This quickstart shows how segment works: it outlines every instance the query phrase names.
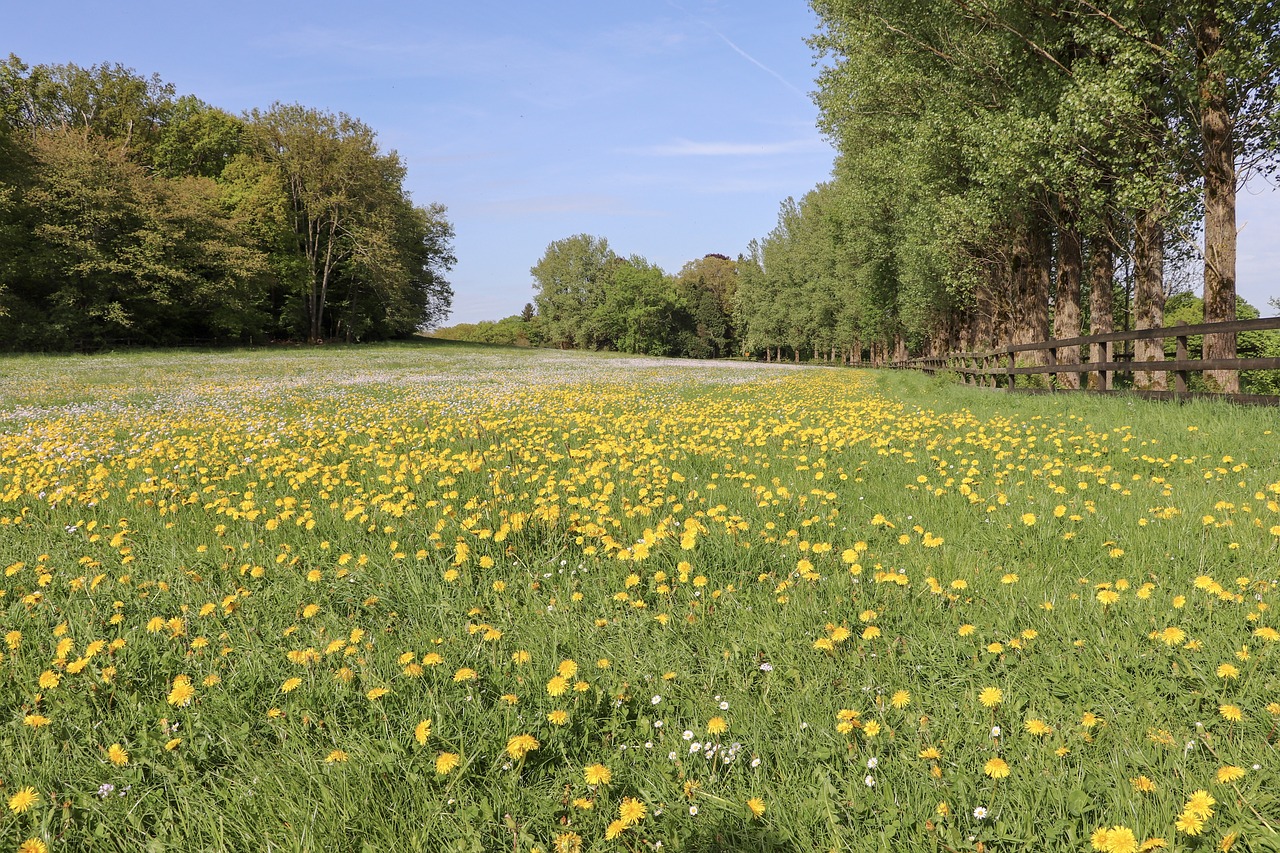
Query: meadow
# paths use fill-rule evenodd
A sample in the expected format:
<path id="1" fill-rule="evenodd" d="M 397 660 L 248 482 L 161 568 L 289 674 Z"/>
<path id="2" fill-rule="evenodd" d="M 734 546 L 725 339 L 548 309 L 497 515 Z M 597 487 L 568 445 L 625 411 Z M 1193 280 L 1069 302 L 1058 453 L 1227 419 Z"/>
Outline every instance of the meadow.
<path id="1" fill-rule="evenodd" d="M 987 392 L 917 375 L 776 365 L 672 361 L 428 344 L 364 348 L 3 358 L 0 376 L 0 851 L 140 850 L 757 851 L 875 850 L 994 851 L 1280 850 L 1280 587 L 1280 423 L 1271 409 Z"/>

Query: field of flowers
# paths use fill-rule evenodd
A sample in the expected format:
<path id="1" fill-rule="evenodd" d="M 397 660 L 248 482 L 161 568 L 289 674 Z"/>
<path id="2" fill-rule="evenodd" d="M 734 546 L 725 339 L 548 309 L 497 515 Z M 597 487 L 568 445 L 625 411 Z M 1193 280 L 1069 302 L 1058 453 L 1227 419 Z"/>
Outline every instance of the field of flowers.
<path id="1" fill-rule="evenodd" d="M 674 362 L 433 345 L 360 349 L 4 359 L 0 377 L 0 851 L 132 850 L 771 851 L 857 850 L 994 851 L 1280 850 L 1280 444 L 1274 411 L 980 392 L 918 376 L 770 365 Z"/>

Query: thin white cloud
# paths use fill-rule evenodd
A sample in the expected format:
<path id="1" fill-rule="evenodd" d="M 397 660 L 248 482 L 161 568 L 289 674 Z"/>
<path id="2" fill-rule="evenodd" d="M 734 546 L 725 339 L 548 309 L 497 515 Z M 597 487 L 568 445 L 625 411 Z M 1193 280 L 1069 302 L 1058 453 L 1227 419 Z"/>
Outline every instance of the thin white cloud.
<path id="1" fill-rule="evenodd" d="M 709 25 L 705 25 L 728 46 L 741 56 L 776 79 L 803 100 L 809 102 L 809 96 L 777 72 L 765 65 L 741 48 L 722 33 Z"/>
<path id="2" fill-rule="evenodd" d="M 630 149 L 632 153 L 654 156 L 673 157 L 728 157 L 765 156 L 826 151 L 830 147 L 818 137 L 777 142 L 753 143 L 731 142 L 699 142 L 682 139 L 670 144 L 657 145 L 636 149 Z"/>
<path id="3" fill-rule="evenodd" d="M 716 36 L 737 54 L 774 78 L 804 101 L 809 102 L 809 96 L 776 71 L 760 61 L 740 47 L 714 26 L 692 14 L 672 0 L 668 0 L 668 4 L 708 30 Z"/>

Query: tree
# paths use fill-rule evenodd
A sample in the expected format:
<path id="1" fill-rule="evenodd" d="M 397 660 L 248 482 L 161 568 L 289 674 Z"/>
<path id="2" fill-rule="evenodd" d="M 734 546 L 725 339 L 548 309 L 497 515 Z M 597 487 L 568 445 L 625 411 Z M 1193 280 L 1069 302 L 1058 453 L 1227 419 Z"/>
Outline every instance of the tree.
<path id="1" fill-rule="evenodd" d="M 245 125 L 243 121 L 190 95 L 184 95 L 163 110 L 156 140 L 149 153 L 152 166 L 158 174 L 171 178 L 190 176 L 217 178 L 244 147 Z"/>
<path id="2" fill-rule="evenodd" d="M 687 262 L 674 279 L 678 300 L 683 304 L 693 323 L 691 339 L 683 348 L 694 358 L 719 357 L 731 354 L 734 350 L 735 335 L 732 320 L 738 285 L 737 263 L 722 254 L 710 253 L 700 259 Z"/>
<path id="3" fill-rule="evenodd" d="M 609 247 L 607 239 L 584 234 L 579 234 L 550 243 L 541 259 L 531 269 L 535 292 L 534 302 L 548 341 L 560 347 L 595 347 L 601 339 L 592 329 L 592 317 L 597 307 L 604 301 L 606 285 L 610 270 L 617 257 Z"/>
<path id="4" fill-rule="evenodd" d="M 306 258 L 307 277 L 302 295 L 308 341 L 319 342 L 326 336 L 326 308 L 340 275 L 346 274 L 346 308 L 351 309 L 361 284 L 372 284 L 385 298 L 404 271 L 401 266 L 405 195 L 402 188 L 404 168 L 395 152 L 381 154 L 372 129 L 350 116 L 277 103 L 267 112 L 252 111 L 249 119 L 259 154 L 276 167 L 291 207 L 293 230 L 301 254 Z M 356 334 L 349 316 L 345 327 L 348 337 Z"/>

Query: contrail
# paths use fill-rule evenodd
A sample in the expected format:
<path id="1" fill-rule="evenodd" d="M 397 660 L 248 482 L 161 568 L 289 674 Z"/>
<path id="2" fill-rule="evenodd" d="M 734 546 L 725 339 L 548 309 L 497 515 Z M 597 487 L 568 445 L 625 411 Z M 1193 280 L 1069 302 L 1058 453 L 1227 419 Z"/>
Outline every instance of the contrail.
<path id="1" fill-rule="evenodd" d="M 668 4 L 681 12 L 695 22 L 703 26 L 715 35 L 735 52 L 755 66 L 769 74 L 802 99 L 809 103 L 809 96 L 794 85 L 780 74 L 767 66 L 745 51 L 712 25 L 698 18 L 672 0 L 668 0 Z"/>

